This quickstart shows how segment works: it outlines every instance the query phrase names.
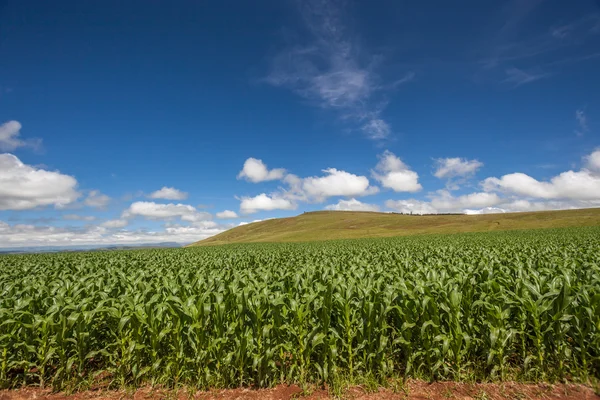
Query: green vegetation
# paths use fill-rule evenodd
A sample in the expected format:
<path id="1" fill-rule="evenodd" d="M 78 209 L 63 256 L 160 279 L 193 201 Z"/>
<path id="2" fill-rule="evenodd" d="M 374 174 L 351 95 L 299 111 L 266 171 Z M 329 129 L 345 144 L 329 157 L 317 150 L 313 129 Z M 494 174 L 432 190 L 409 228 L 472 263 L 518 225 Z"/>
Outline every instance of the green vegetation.
<path id="1" fill-rule="evenodd" d="M 150 383 L 173 386 L 222 387 L 245 385 L 266 386 L 281 382 L 355 382 L 366 377 L 381 380 L 391 376 L 460 380 L 464 379 L 585 380 L 600 374 L 600 227 L 543 230 L 302 243 L 237 245 L 183 249 L 0 256 L 0 386 L 13 387 L 24 384 L 52 385 L 56 388 L 83 388 L 100 377 L 119 387 Z"/>
<path id="2" fill-rule="evenodd" d="M 215 245 L 235 243 L 270 242 L 293 242 L 401 236 L 420 234 L 445 234 L 450 233 L 495 231 L 586 226 L 600 226 L 600 208 L 592 209 L 480 215 L 405 215 L 386 213 L 327 211 L 305 213 L 296 217 L 268 220 L 237 227 L 191 245 Z"/>

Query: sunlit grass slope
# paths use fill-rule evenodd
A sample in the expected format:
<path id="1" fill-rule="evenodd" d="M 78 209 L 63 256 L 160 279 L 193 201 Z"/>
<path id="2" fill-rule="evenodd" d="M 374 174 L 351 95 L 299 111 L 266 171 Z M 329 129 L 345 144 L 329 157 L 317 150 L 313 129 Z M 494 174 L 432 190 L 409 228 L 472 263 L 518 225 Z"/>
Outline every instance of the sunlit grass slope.
<path id="1" fill-rule="evenodd" d="M 294 242 L 357 238 L 384 237 L 424 234 L 443 234 L 463 232 L 476 232 L 508 230 L 587 226 L 600 226 L 600 208 L 589 209 L 479 215 L 404 215 L 388 213 L 330 211 L 309 212 L 293 217 L 267 220 L 237 227 L 207 239 L 192 244 L 192 246 L 260 242 Z"/>

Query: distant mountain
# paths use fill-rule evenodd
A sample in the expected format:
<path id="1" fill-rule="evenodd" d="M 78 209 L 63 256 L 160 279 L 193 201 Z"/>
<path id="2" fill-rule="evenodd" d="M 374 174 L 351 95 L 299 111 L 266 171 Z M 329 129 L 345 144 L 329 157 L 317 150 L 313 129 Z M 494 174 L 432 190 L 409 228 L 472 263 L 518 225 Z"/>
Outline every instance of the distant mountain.
<path id="1" fill-rule="evenodd" d="M 91 245 L 69 246 L 36 246 L 26 247 L 4 248 L 0 249 L 0 254 L 12 254 L 35 253 L 73 252 L 90 251 L 108 251 L 134 249 L 151 248 L 178 248 L 182 247 L 182 243 L 170 242 L 163 242 L 159 243 L 123 244 Z"/>

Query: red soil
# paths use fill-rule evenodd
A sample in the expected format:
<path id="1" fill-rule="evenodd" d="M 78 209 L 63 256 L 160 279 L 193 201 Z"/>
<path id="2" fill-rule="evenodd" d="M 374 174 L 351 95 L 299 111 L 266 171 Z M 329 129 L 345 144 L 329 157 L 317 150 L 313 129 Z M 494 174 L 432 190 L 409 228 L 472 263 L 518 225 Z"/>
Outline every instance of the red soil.
<path id="1" fill-rule="evenodd" d="M 340 396 L 347 399 L 376 400 L 445 400 L 449 399 L 464 400 L 502 400 L 506 399 L 541 400 L 553 399 L 560 400 L 600 400 L 600 396 L 595 394 L 591 388 L 582 385 L 566 384 L 551 385 L 547 384 L 523 384 L 510 382 L 497 384 L 477 384 L 446 382 L 429 383 L 412 380 L 394 390 L 381 388 L 377 391 L 369 393 L 359 386 L 349 388 Z M 246 388 L 219 390 L 191 393 L 193 392 L 145 388 L 130 392 L 119 391 L 92 390 L 68 395 L 63 393 L 53 393 L 49 390 L 34 388 L 25 388 L 17 390 L 0 390 L 0 400 L 46 399 L 51 400 L 86 400 L 90 399 L 107 400 L 152 400 L 156 399 L 199 400 L 263 400 L 304 399 L 309 400 L 335 398 L 325 389 L 305 391 L 295 385 L 280 385 L 274 388 L 257 390 Z"/>

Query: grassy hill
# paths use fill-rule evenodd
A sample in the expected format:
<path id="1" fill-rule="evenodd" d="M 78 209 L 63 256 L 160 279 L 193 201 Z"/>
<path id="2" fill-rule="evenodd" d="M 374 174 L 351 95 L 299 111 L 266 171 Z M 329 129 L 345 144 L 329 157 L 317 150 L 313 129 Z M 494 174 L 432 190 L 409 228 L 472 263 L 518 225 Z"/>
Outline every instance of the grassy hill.
<path id="1" fill-rule="evenodd" d="M 479 215 L 405 215 L 386 213 L 339 211 L 324 211 L 304 213 L 295 217 L 266 220 L 237 227 L 207 239 L 191 244 L 191 246 L 216 245 L 234 243 L 269 242 L 292 242 L 375 237 L 384 237 L 423 234 L 493 231 L 504 230 L 549 228 L 583 226 L 600 226 L 600 208 L 589 209 Z"/>

